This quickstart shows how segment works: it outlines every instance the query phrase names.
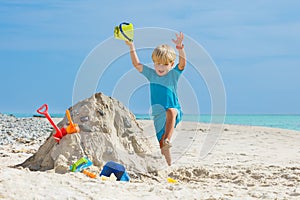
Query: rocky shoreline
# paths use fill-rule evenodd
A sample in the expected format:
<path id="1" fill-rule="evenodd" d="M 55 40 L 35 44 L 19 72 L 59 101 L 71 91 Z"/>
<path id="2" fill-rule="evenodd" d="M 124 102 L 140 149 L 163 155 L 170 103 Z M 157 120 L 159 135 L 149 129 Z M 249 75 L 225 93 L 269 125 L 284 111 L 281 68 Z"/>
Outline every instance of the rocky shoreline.
<path id="1" fill-rule="evenodd" d="M 49 136 L 53 130 L 53 129 L 50 123 L 41 118 L 37 117 L 23 118 L 18 118 L 12 115 L 0 114 L 0 145 L 5 145 L 17 143 L 24 143 L 22 144 L 30 143 L 43 140 Z"/>

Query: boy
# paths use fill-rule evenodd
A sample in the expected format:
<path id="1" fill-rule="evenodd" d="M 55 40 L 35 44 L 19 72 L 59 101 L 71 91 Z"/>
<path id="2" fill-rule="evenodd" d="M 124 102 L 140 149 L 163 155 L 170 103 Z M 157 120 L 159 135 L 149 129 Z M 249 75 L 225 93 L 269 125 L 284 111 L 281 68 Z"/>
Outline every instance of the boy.
<path id="1" fill-rule="evenodd" d="M 150 84 L 152 114 L 154 118 L 154 124 L 157 138 L 160 144 L 161 152 L 164 156 L 169 166 L 171 165 L 171 158 L 170 149 L 171 145 L 170 141 L 175 127 L 181 121 L 182 115 L 181 107 L 178 101 L 177 92 L 177 88 L 178 80 L 186 64 L 186 57 L 183 42 L 184 37 L 183 33 L 176 34 L 176 40 L 172 39 L 175 44 L 179 54 L 179 62 L 173 69 L 176 54 L 173 48 L 165 44 L 159 46 L 155 48 L 152 54 L 152 60 L 153 60 L 155 69 L 150 68 L 140 63 L 139 59 L 136 53 L 134 43 L 126 40 L 126 44 L 130 47 L 130 54 L 132 62 L 135 68 L 149 80 Z"/>

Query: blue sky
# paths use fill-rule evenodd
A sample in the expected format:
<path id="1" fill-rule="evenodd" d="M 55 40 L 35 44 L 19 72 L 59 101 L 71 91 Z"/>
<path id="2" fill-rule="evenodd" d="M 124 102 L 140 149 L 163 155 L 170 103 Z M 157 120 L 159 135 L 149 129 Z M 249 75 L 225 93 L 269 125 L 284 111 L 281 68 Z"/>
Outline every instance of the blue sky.
<path id="1" fill-rule="evenodd" d="M 159 27 L 181 31 L 201 45 L 208 53 L 215 63 L 222 77 L 226 93 L 226 101 L 227 113 L 234 114 L 300 114 L 300 94 L 299 90 L 300 82 L 300 16 L 299 12 L 300 2 L 295 0 L 279 1 L 236 1 L 232 0 L 224 1 L 204 1 L 194 0 L 186 2 L 180 1 L 161 1 L 155 0 L 150 3 L 139 1 L 98 1 L 94 0 L 76 1 L 29 1 L 2 0 L 0 4 L 0 90 L 1 94 L 0 103 L 0 112 L 25 113 L 34 113 L 38 107 L 45 103 L 49 104 L 50 113 L 62 113 L 72 105 L 72 95 L 74 83 L 79 69 L 84 60 L 94 48 L 102 42 L 113 36 L 113 28 L 121 22 L 126 21 L 132 22 L 136 28 L 151 27 Z M 201 106 L 201 113 L 210 113 L 209 93 L 205 90 L 205 84 L 199 80 L 202 85 L 196 92 Z M 135 93 L 130 106 L 134 112 L 145 112 L 146 106 L 138 99 L 147 94 L 143 91 Z M 120 65 L 131 67 L 130 57 L 125 55 L 119 61 Z M 98 87 L 99 91 L 104 90 L 109 95 L 110 83 L 105 83 Z M 187 67 L 185 74 L 187 80 L 192 72 Z M 141 55 L 142 59 L 147 59 L 146 55 Z"/>

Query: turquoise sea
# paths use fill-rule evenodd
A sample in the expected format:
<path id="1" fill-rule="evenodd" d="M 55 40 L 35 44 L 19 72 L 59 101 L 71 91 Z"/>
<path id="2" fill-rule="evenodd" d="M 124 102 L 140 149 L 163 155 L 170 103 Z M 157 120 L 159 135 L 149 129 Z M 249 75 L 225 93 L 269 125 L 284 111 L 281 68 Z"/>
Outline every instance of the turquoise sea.
<path id="1" fill-rule="evenodd" d="M 257 126 L 261 126 L 279 128 L 300 131 L 300 115 L 291 115 L 269 114 L 261 115 L 247 114 L 249 115 L 241 114 L 229 114 L 225 116 L 225 120 L 224 123 L 227 124 L 244 125 Z M 209 123 L 211 122 L 212 115 L 184 115 L 182 120 L 189 121 Z M 137 119 L 148 119 L 151 118 L 147 115 L 136 115 Z M 218 116 L 216 117 L 222 118 L 222 116 Z"/>
<path id="2" fill-rule="evenodd" d="M 250 114 L 247 115 L 243 114 L 229 114 L 225 116 L 225 124 L 247 125 L 254 126 L 261 126 L 278 128 L 294 130 L 300 131 L 300 114 L 294 115 L 269 114 L 256 114 L 258 115 Z M 189 115 L 185 114 L 183 117 L 183 120 L 188 121 L 199 122 L 210 123 L 211 121 L 211 115 L 206 114 L 202 115 Z M 27 114 L 5 113 L 7 114 L 11 114 L 19 118 L 27 117 L 31 117 L 34 115 L 32 114 Z M 137 114 L 136 113 L 136 118 L 139 119 L 145 119 L 147 120 L 151 118 L 149 115 Z M 65 115 L 63 114 L 51 114 L 52 117 L 62 117 Z"/>

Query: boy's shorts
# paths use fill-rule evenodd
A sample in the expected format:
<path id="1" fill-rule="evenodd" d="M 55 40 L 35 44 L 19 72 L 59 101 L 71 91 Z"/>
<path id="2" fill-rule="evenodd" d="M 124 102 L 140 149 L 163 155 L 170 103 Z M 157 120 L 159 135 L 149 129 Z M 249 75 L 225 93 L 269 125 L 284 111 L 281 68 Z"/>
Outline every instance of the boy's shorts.
<path id="1" fill-rule="evenodd" d="M 158 114 L 154 115 L 154 124 L 156 132 L 156 135 L 159 142 L 161 140 L 164 133 L 165 133 L 166 117 L 166 111 L 167 110 L 163 111 Z M 183 114 L 181 110 L 177 108 L 173 108 L 177 110 L 177 113 L 175 125 L 174 127 L 176 128 L 177 124 L 182 120 L 182 116 Z"/>

